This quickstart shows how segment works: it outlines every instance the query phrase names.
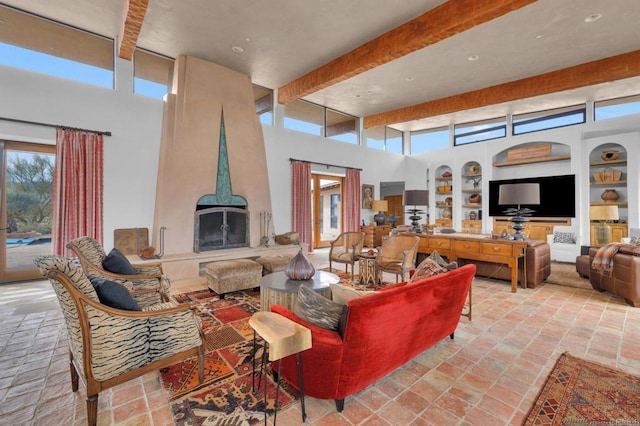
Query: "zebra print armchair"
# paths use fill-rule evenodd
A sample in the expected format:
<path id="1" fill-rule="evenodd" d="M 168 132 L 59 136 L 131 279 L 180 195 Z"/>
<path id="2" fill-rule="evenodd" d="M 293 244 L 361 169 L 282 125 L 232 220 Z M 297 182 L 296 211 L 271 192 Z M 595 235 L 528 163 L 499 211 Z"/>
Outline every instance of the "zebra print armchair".
<path id="1" fill-rule="evenodd" d="M 62 309 L 68 335 L 72 391 L 77 392 L 79 377 L 86 387 L 88 424 L 92 426 L 97 422 L 98 392 L 196 355 L 199 363 L 199 380 L 203 381 L 205 352 L 204 335 L 198 318 L 194 313 L 195 305 L 170 302 L 148 305 L 143 298 L 137 300 L 142 311 L 128 311 L 114 308 L 101 304 L 92 284 L 79 268 L 68 259 L 57 255 L 44 255 L 33 260 L 41 273 L 50 280 Z"/>
<path id="2" fill-rule="evenodd" d="M 137 274 L 133 275 L 123 275 L 105 270 L 102 265 L 107 255 L 101 244 L 93 238 L 87 236 L 83 236 L 67 242 L 66 247 L 75 253 L 79 261 L 86 276 L 98 276 L 124 285 L 133 293 L 137 293 L 139 298 L 148 298 L 147 303 L 157 303 L 169 300 L 169 294 L 170 282 L 167 276 L 163 273 L 162 264 L 158 262 L 146 263 L 138 265 L 131 265 Z"/>

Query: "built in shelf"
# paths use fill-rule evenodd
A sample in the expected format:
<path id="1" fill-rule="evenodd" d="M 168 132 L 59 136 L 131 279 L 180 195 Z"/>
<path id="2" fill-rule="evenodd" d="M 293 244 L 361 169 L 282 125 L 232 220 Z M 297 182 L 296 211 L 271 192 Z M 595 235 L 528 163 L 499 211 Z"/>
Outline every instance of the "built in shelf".
<path id="1" fill-rule="evenodd" d="M 619 160 L 602 161 L 598 161 L 592 162 L 591 161 L 590 166 L 607 166 L 613 164 L 625 164 L 627 163 L 627 159 L 617 159 Z"/>
<path id="2" fill-rule="evenodd" d="M 550 162 L 568 160 L 572 159 L 570 155 L 558 155 L 556 156 L 550 156 L 524 159 L 501 162 L 497 162 L 493 163 L 493 167 L 502 167 L 518 165 L 538 163 L 545 162 Z"/>
<path id="3" fill-rule="evenodd" d="M 622 181 L 606 182 L 591 182 L 589 183 L 593 186 L 605 186 L 622 185 L 626 185 L 628 181 L 624 180 L 620 180 Z"/>
<path id="4" fill-rule="evenodd" d="M 607 202 L 601 201 L 603 202 L 591 202 L 590 205 L 593 206 L 599 206 L 616 205 L 622 207 L 626 207 L 628 204 L 629 203 L 625 201 L 615 202 Z"/>

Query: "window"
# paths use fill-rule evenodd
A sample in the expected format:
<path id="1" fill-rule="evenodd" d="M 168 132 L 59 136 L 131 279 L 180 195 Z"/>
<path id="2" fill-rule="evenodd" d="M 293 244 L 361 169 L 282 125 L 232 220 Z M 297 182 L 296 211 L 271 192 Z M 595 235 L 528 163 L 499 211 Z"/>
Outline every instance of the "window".
<path id="1" fill-rule="evenodd" d="M 365 133 L 366 135 L 366 142 L 367 146 L 372 148 L 401 154 L 403 153 L 402 132 L 396 129 L 384 126 L 376 127 L 367 129 Z"/>
<path id="2" fill-rule="evenodd" d="M 338 229 L 339 206 L 340 200 L 340 194 L 331 194 L 331 200 L 330 223 L 331 229 Z"/>
<path id="3" fill-rule="evenodd" d="M 506 116 L 498 118 L 467 123 L 454 126 L 454 146 L 489 140 L 504 137 L 506 137 Z"/>
<path id="4" fill-rule="evenodd" d="M 411 132 L 410 137 L 410 153 L 414 154 L 446 148 L 449 146 L 450 131 L 448 127 L 444 128 L 416 131 Z"/>
<path id="5" fill-rule="evenodd" d="M 359 139 L 358 135 L 359 131 L 359 120 L 355 117 L 330 109 L 326 109 L 326 121 L 325 136 L 328 138 L 354 144 L 359 144 Z"/>
<path id="6" fill-rule="evenodd" d="M 586 105 L 578 105 L 562 108 L 517 115 L 513 115 L 513 135 L 517 135 L 532 132 L 561 127 L 585 123 L 586 117 Z"/>
<path id="7" fill-rule="evenodd" d="M 138 48 L 134 51 L 134 93 L 142 94 L 151 97 L 159 99 L 163 99 L 164 95 L 168 93 L 174 64 L 174 60 L 160 55 L 142 50 Z"/>
<path id="8" fill-rule="evenodd" d="M 253 90 L 255 105 L 256 113 L 259 117 L 262 124 L 273 125 L 273 90 L 262 87 L 261 86 L 253 85 Z"/>
<path id="9" fill-rule="evenodd" d="M 318 105 L 302 100 L 297 100 L 286 105 L 284 111 L 284 128 L 295 130 L 319 136 L 323 136 L 324 108 Z"/>
<path id="10" fill-rule="evenodd" d="M 99 36 L 25 13 L 8 7 L 0 6 L 0 18 L 4 22 L 0 34 L 0 64 L 19 68 L 109 88 L 113 88 L 114 76 L 113 40 Z"/>
<path id="11" fill-rule="evenodd" d="M 640 95 L 609 100 L 595 102 L 594 107 L 594 117 L 595 121 L 611 118 L 634 114 L 640 113 Z"/>

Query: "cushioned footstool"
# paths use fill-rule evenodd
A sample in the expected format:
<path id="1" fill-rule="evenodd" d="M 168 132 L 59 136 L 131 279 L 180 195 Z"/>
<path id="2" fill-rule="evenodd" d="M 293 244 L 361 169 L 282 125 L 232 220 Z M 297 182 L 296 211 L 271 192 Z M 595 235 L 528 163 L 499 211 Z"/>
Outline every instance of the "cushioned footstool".
<path id="1" fill-rule="evenodd" d="M 256 262 L 260 263 L 263 267 L 262 274 L 263 276 L 275 272 L 284 271 L 285 267 L 291 260 L 294 257 L 290 255 L 276 255 L 272 256 L 263 256 L 256 259 Z"/>
<path id="2" fill-rule="evenodd" d="M 209 263 L 206 267 L 207 284 L 209 288 L 219 294 L 220 299 L 224 299 L 226 293 L 259 287 L 262 274 L 262 265 L 254 261 L 247 259 L 236 259 L 234 260 L 220 261 Z"/>
<path id="3" fill-rule="evenodd" d="M 589 278 L 590 276 L 590 259 L 588 255 L 582 255 L 576 257 L 576 270 L 579 275 L 584 278 Z"/>

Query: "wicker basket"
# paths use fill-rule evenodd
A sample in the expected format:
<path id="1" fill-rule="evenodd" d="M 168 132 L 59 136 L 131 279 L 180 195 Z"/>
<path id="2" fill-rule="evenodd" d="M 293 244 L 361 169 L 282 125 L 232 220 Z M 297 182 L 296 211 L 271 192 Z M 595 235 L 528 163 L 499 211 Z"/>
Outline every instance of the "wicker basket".
<path id="1" fill-rule="evenodd" d="M 287 233 L 274 236 L 274 238 L 275 242 L 281 245 L 298 244 L 299 242 L 299 233 L 297 232 L 289 232 Z"/>
<path id="2" fill-rule="evenodd" d="M 616 182 L 620 181 L 623 172 L 611 168 L 607 168 L 601 172 L 593 173 L 594 178 L 596 183 L 605 183 Z"/>

